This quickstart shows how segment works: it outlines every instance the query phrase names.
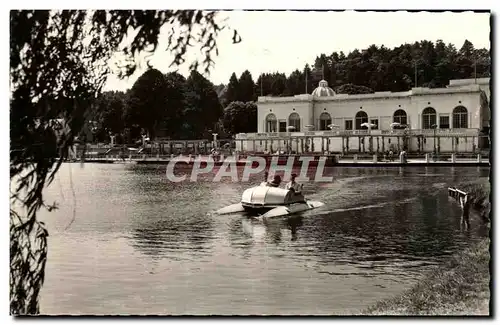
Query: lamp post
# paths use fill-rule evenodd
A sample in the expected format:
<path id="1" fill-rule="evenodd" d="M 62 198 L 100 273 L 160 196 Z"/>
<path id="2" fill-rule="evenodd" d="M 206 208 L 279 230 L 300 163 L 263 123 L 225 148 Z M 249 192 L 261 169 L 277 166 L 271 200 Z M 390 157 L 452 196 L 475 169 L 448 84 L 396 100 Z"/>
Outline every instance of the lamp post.
<path id="1" fill-rule="evenodd" d="M 366 122 L 361 124 L 362 127 L 366 127 L 368 128 L 369 142 L 369 151 L 372 152 L 373 152 L 373 146 L 371 132 L 372 128 L 377 126 L 376 124 L 372 123 L 371 123 Z"/>
<path id="2" fill-rule="evenodd" d="M 142 129 L 141 131 L 142 145 L 144 148 L 146 143 L 147 134 L 146 130 Z"/>
<path id="3" fill-rule="evenodd" d="M 333 132 L 334 129 L 339 129 L 339 126 L 335 124 L 329 124 L 327 127 Z M 331 137 L 327 138 L 327 150 L 329 154 L 330 152 L 330 141 Z M 343 138 L 342 140 L 342 146 L 343 144 Z"/>
<path id="4" fill-rule="evenodd" d="M 433 124 L 431 127 L 434 131 L 433 130 L 434 136 L 434 152 L 433 150 L 434 161 L 436 161 L 437 157 L 436 142 L 436 138 L 437 124 Z"/>
<path id="5" fill-rule="evenodd" d="M 110 145 L 112 148 L 115 144 L 115 141 L 116 135 L 111 132 L 112 131 L 109 131 L 110 141 Z"/>
<path id="6" fill-rule="evenodd" d="M 217 149 L 217 138 L 218 134 L 216 133 L 212 133 L 213 137 L 213 148 Z"/>
<path id="7" fill-rule="evenodd" d="M 295 127 L 290 125 L 290 126 L 287 127 L 289 134 L 289 143 L 287 149 L 288 154 L 291 154 L 292 148 L 292 138 L 291 133 L 294 129 L 295 131 Z"/>

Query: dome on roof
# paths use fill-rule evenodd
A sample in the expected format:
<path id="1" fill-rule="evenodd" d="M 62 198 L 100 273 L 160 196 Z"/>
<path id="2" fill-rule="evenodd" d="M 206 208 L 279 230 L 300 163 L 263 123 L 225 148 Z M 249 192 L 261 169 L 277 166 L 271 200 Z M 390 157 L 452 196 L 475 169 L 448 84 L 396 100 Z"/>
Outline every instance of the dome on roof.
<path id="1" fill-rule="evenodd" d="M 318 97 L 322 97 L 335 96 L 335 93 L 333 89 L 329 87 L 328 88 L 328 83 L 326 80 L 322 80 L 319 82 L 319 86 L 313 91 L 312 95 Z"/>

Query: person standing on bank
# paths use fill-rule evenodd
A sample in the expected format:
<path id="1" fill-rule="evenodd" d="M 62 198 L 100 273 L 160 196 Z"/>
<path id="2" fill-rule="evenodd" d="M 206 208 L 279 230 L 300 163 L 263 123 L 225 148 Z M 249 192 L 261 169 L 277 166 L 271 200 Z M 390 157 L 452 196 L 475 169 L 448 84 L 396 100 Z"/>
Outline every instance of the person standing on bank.
<path id="1" fill-rule="evenodd" d="M 468 230 L 470 227 L 470 221 L 469 219 L 471 202 L 471 198 L 467 193 L 464 198 L 460 198 L 460 203 L 462 208 L 461 225 L 461 226 L 465 225 Z"/>

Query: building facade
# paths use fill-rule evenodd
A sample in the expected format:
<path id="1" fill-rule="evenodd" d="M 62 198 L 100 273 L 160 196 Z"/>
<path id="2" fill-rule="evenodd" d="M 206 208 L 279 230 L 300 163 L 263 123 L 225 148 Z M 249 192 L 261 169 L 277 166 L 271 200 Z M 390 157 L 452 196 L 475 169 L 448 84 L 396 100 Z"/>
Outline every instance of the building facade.
<path id="1" fill-rule="evenodd" d="M 309 152 L 364 153 L 383 152 L 389 150 L 406 150 L 410 152 L 474 152 L 488 146 L 488 138 L 483 131 L 488 130 L 490 121 L 490 91 L 489 78 L 452 80 L 446 88 L 414 88 L 405 92 L 379 92 L 356 95 L 336 94 L 323 79 L 312 94 L 297 95 L 292 97 L 258 97 L 258 133 L 237 134 L 236 139 L 236 149 L 240 151 L 265 152 L 274 152 L 279 151 L 300 153 Z"/>

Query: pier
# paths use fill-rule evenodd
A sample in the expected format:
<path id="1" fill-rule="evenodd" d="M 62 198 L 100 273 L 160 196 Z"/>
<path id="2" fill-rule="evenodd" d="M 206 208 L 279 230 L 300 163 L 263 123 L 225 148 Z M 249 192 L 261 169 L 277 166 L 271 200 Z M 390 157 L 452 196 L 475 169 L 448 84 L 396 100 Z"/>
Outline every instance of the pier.
<path id="1" fill-rule="evenodd" d="M 480 155 L 474 157 L 470 155 L 459 157 L 453 154 L 449 157 L 440 155 L 439 159 L 435 159 L 429 154 L 422 156 L 399 157 L 396 159 L 389 160 L 377 155 L 370 156 L 364 155 L 352 155 L 348 156 L 336 155 L 250 155 L 221 155 L 212 157 L 207 155 L 170 155 L 131 155 L 124 157 L 118 155 L 108 156 L 90 156 L 83 159 L 87 163 L 132 164 L 151 164 L 166 165 L 174 161 L 179 165 L 193 165 L 199 162 L 202 166 L 213 160 L 214 166 L 222 166 L 224 163 L 239 166 L 246 166 L 247 164 L 258 165 L 258 160 L 264 159 L 268 167 L 274 161 L 279 165 L 285 165 L 293 158 L 293 166 L 300 166 L 309 160 L 309 166 L 314 167 L 323 162 L 325 167 L 386 167 L 393 166 L 397 167 L 408 166 L 490 166 L 489 159 Z M 82 159 L 77 159 L 72 161 L 80 162 Z"/>

